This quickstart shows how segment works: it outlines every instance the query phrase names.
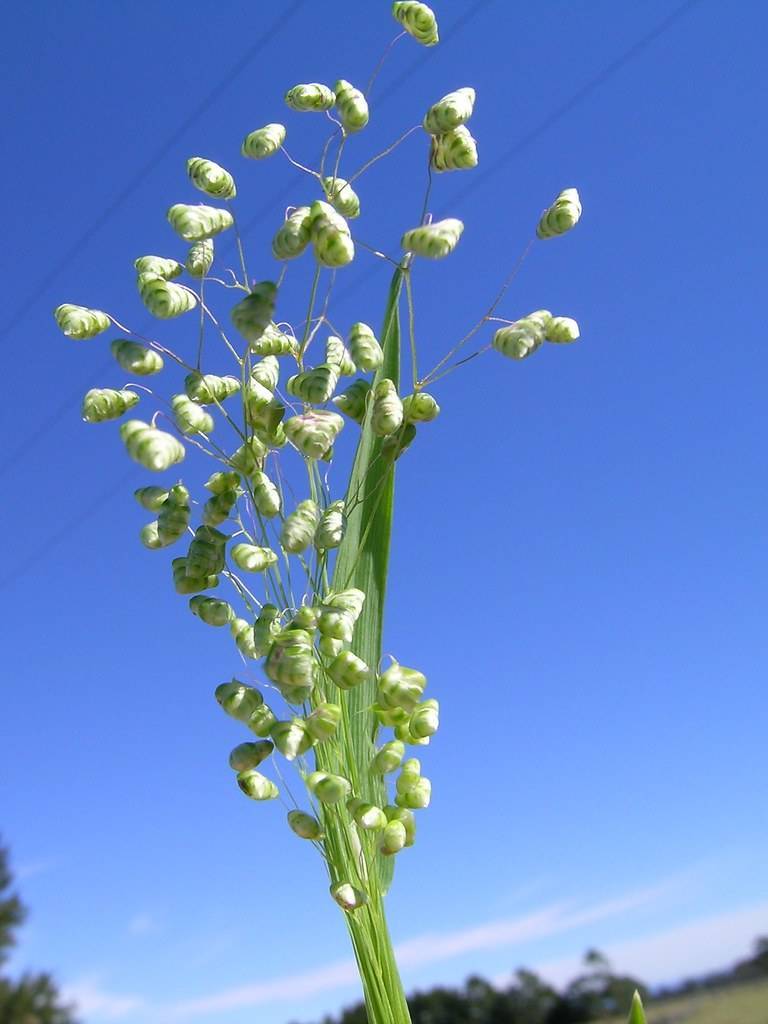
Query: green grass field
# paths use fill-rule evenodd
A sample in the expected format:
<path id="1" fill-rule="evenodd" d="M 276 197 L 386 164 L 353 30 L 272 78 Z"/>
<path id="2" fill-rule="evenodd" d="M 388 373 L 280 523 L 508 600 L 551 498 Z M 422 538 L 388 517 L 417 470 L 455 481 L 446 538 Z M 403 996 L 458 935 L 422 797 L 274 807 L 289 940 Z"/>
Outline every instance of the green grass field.
<path id="1" fill-rule="evenodd" d="M 699 993 L 650 1005 L 647 1009 L 647 1024 L 768 1024 L 768 980 L 705 993 Z M 612 1018 L 599 1024 L 625 1024 L 625 1018 Z"/>

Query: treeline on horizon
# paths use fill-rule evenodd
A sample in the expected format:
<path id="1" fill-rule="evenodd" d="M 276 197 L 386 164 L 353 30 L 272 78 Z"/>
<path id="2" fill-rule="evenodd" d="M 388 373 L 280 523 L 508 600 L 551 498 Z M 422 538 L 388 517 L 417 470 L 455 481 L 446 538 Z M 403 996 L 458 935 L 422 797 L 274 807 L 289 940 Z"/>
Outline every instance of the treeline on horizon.
<path id="1" fill-rule="evenodd" d="M 752 955 L 731 967 L 652 990 L 640 980 L 631 976 L 614 973 L 608 959 L 596 949 L 585 953 L 582 972 L 560 992 L 531 971 L 519 968 L 510 985 L 504 988 L 495 987 L 481 977 L 470 976 L 461 988 L 437 987 L 423 992 L 417 991 L 407 998 L 413 1024 L 584 1024 L 613 1016 L 626 1017 L 634 991 L 638 990 L 646 1006 L 650 1003 L 696 992 L 768 978 L 768 936 L 755 939 Z M 368 1024 L 364 1004 L 359 1003 L 343 1010 L 338 1017 L 325 1016 L 320 1024 Z"/>

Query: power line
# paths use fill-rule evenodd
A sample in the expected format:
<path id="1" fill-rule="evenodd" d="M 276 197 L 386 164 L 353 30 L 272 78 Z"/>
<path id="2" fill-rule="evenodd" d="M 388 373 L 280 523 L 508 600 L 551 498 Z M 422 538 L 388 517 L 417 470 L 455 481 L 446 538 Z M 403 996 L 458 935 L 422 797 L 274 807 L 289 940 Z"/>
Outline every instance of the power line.
<path id="1" fill-rule="evenodd" d="M 133 193 L 152 170 L 174 147 L 193 123 L 201 117 L 303 5 L 307 0 L 293 0 L 288 10 L 276 20 L 242 56 L 229 71 L 135 174 L 89 226 L 74 242 L 38 283 L 34 289 L 21 303 L 0 331 L 0 339 L 10 333 L 26 315 L 38 299 L 68 265 L 90 241 L 101 228 Z"/>

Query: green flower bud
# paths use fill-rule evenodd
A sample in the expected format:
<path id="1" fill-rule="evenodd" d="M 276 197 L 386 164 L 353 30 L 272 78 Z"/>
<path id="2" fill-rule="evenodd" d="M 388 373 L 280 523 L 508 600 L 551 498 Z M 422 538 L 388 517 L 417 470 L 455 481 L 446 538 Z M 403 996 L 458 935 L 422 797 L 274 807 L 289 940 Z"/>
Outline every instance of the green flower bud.
<path id="1" fill-rule="evenodd" d="M 338 376 L 349 376 L 353 375 L 357 372 L 357 368 L 345 346 L 341 338 L 331 335 L 326 342 L 326 358 L 325 362 L 335 368 Z"/>
<path id="2" fill-rule="evenodd" d="M 180 276 L 184 268 L 179 262 L 171 258 L 167 258 L 154 255 L 150 255 L 137 258 L 134 262 L 134 267 L 139 275 L 149 273 L 170 280 Z"/>
<path id="3" fill-rule="evenodd" d="M 202 374 L 194 370 L 184 378 L 184 387 L 187 397 L 198 405 L 221 403 L 240 390 L 240 381 L 233 376 L 219 376 L 211 374 Z"/>
<path id="4" fill-rule="evenodd" d="M 360 198 L 344 178 L 327 176 L 322 179 L 322 184 L 329 201 L 335 210 L 346 218 L 353 219 L 360 215 Z"/>
<path id="5" fill-rule="evenodd" d="M 303 718 L 294 718 L 289 721 L 277 721 L 273 727 L 270 735 L 277 749 L 290 761 L 303 754 L 310 749 L 313 744 L 313 739 L 307 728 Z"/>
<path id="6" fill-rule="evenodd" d="M 316 259 L 322 265 L 333 268 L 344 266 L 351 262 L 354 257 L 354 246 L 349 228 L 344 217 L 326 202 L 317 199 L 310 208 L 310 231 Z"/>
<path id="7" fill-rule="evenodd" d="M 334 88 L 336 108 L 340 119 L 347 133 L 354 133 L 365 127 L 369 120 L 369 110 L 367 101 L 363 93 L 344 79 L 337 81 Z"/>
<path id="8" fill-rule="evenodd" d="M 230 552 L 232 558 L 236 565 L 244 571 L 253 572 L 262 572 L 266 570 L 277 562 L 277 555 L 270 548 L 257 546 L 245 543 L 234 545 Z"/>
<path id="9" fill-rule="evenodd" d="M 300 697 L 300 700 L 308 699 L 314 686 L 316 666 L 311 634 L 301 629 L 286 629 L 276 635 L 264 665 L 264 671 L 285 695 L 284 688 L 291 688 L 291 697 Z M 300 695 L 297 690 L 303 691 Z"/>
<path id="10" fill-rule="evenodd" d="M 272 246 L 273 255 L 279 260 L 287 260 L 296 258 L 304 252 L 310 241 L 311 225 L 310 210 L 309 206 L 301 206 L 294 209 L 289 213 L 281 226 L 273 237 Z"/>
<path id="11" fill-rule="evenodd" d="M 403 823 L 395 819 L 386 823 L 378 839 L 378 848 L 381 853 L 386 856 L 390 856 L 397 853 L 405 847 L 407 837 L 405 827 Z"/>
<path id="12" fill-rule="evenodd" d="M 84 340 L 92 338 L 106 330 L 111 326 L 110 317 L 103 311 L 66 303 L 58 306 L 54 311 L 54 316 L 59 327 L 66 336 L 76 340 Z"/>
<path id="13" fill-rule="evenodd" d="M 395 433 L 384 438 L 381 449 L 382 457 L 386 459 L 397 460 L 408 448 L 415 438 L 417 431 L 413 423 L 406 422 L 401 429 Z"/>
<path id="14" fill-rule="evenodd" d="M 325 510 L 322 515 L 315 534 L 314 541 L 315 547 L 319 550 L 326 550 L 339 548 L 346 529 L 346 517 L 344 513 L 344 501 L 337 501 L 330 504 Z"/>
<path id="15" fill-rule="evenodd" d="M 260 356 L 267 356 L 296 355 L 298 351 L 298 343 L 295 337 L 280 330 L 274 323 L 270 323 L 257 341 L 251 341 L 251 351 Z"/>
<path id="16" fill-rule="evenodd" d="M 196 295 L 186 287 L 168 281 L 159 275 L 148 273 L 144 273 L 138 276 L 138 284 L 140 296 L 147 310 L 155 317 L 161 319 L 170 319 L 181 315 L 195 308 L 199 302 Z"/>
<path id="17" fill-rule="evenodd" d="M 168 211 L 167 218 L 172 227 L 183 240 L 189 242 L 199 241 L 214 236 L 231 227 L 234 222 L 232 215 L 228 210 L 202 205 L 174 204 Z"/>
<path id="18" fill-rule="evenodd" d="M 367 895 L 362 891 L 347 882 L 340 882 L 331 885 L 330 890 L 331 896 L 340 907 L 346 912 L 351 912 L 365 905 L 368 901 Z"/>
<path id="19" fill-rule="evenodd" d="M 334 658 L 343 650 L 343 642 L 334 638 L 326 636 L 321 636 L 318 641 L 318 648 L 321 654 L 329 658 Z"/>
<path id="20" fill-rule="evenodd" d="M 349 781 L 341 776 L 320 771 L 316 771 L 307 776 L 306 783 L 319 801 L 326 805 L 335 805 L 343 802 L 350 796 L 351 788 Z"/>
<path id="21" fill-rule="evenodd" d="M 428 738 L 437 732 L 439 725 L 439 705 L 437 700 L 429 699 L 417 705 L 410 718 L 409 727 L 411 735 L 419 739 Z"/>
<path id="22" fill-rule="evenodd" d="M 311 632 L 316 631 L 318 611 L 314 606 L 306 605 L 301 605 L 296 611 L 291 622 L 291 628 L 297 628 Z"/>
<path id="23" fill-rule="evenodd" d="M 437 172 L 444 172 L 465 169 L 472 169 L 478 165 L 477 143 L 467 128 L 462 125 L 444 134 L 434 137 L 430 155 L 431 168 Z"/>
<path id="24" fill-rule="evenodd" d="M 401 771 L 396 782 L 396 788 L 398 793 L 406 793 L 415 787 L 421 777 L 421 766 L 420 761 L 416 758 L 410 758 L 402 763 Z"/>
<path id="25" fill-rule="evenodd" d="M 241 654 L 245 657 L 255 660 L 259 659 L 261 655 L 257 649 L 255 644 L 253 630 L 253 625 L 246 620 L 241 618 L 234 618 L 230 624 L 230 631 Z"/>
<path id="26" fill-rule="evenodd" d="M 229 765 L 235 772 L 243 772 L 258 767 L 266 758 L 270 756 L 274 748 L 273 744 L 267 740 L 259 742 L 244 742 L 236 746 L 229 755 Z"/>
<path id="27" fill-rule="evenodd" d="M 409 715 L 404 709 L 397 707 L 390 707 L 375 703 L 371 709 L 381 726 L 396 728 L 403 723 L 407 724 L 409 719 Z"/>
<path id="28" fill-rule="evenodd" d="M 439 415 L 440 407 L 434 398 L 426 392 L 420 391 L 403 398 L 403 406 L 404 416 L 407 421 L 420 422 L 433 421 Z"/>
<path id="29" fill-rule="evenodd" d="M 191 512 L 189 490 L 182 484 L 178 484 L 170 489 L 168 497 L 159 511 L 158 520 L 158 535 L 164 546 L 174 543 L 184 534 L 189 524 Z"/>
<path id="30" fill-rule="evenodd" d="M 340 689 L 349 690 L 367 681 L 371 676 L 370 668 L 363 660 L 350 651 L 341 650 L 337 655 L 328 669 L 328 673 L 333 681 Z"/>
<path id="31" fill-rule="evenodd" d="M 319 510 L 315 502 L 311 500 L 306 500 L 299 503 L 296 509 L 285 518 L 281 527 L 280 538 L 281 545 L 286 552 L 297 554 L 305 550 L 311 542 L 319 519 Z"/>
<path id="32" fill-rule="evenodd" d="M 259 470 L 266 456 L 266 447 L 256 436 L 252 436 L 231 455 L 228 463 L 244 476 L 251 477 Z"/>
<path id="33" fill-rule="evenodd" d="M 577 189 L 573 188 L 568 188 L 559 193 L 554 202 L 542 216 L 537 228 L 537 236 L 541 239 L 551 238 L 565 233 L 577 224 L 581 216 L 582 208 Z"/>
<path id="34" fill-rule="evenodd" d="M 394 740 L 386 743 L 379 749 L 372 762 L 371 769 L 374 773 L 383 775 L 396 770 L 400 765 L 403 759 L 405 752 L 405 748 L 404 743 L 398 740 Z"/>
<path id="35" fill-rule="evenodd" d="M 178 394 L 171 397 L 171 404 L 177 428 L 182 434 L 191 435 L 198 433 L 207 434 L 211 433 L 214 427 L 213 417 L 185 394 Z"/>
<path id="36" fill-rule="evenodd" d="M 552 319 L 551 314 L 545 310 L 540 310 L 494 332 L 492 343 L 494 348 L 509 358 L 517 360 L 522 360 L 538 350 L 544 340 Z"/>
<path id="37" fill-rule="evenodd" d="M 276 285 L 270 281 L 264 281 L 253 285 L 250 294 L 233 307 L 231 314 L 232 322 L 240 334 L 252 345 L 260 340 L 267 329 L 271 324 L 274 313 L 277 290 Z M 259 355 L 270 354 L 279 354 L 260 351 Z"/>
<path id="38" fill-rule="evenodd" d="M 330 110 L 334 105 L 336 98 L 334 91 L 322 84 L 316 83 L 296 85 L 287 91 L 284 98 L 287 105 L 293 110 L 299 112 L 322 112 Z"/>
<path id="39" fill-rule="evenodd" d="M 258 471 L 252 475 L 252 482 L 254 502 L 259 513 L 266 518 L 272 518 L 279 513 L 281 506 L 280 494 L 276 486 L 264 472 Z"/>
<path id="40" fill-rule="evenodd" d="M 356 824 L 361 828 L 368 831 L 378 830 L 384 828 L 387 822 L 387 818 L 383 810 L 379 807 L 375 805 L 359 799 L 351 798 L 347 802 L 347 808 Z"/>
<path id="41" fill-rule="evenodd" d="M 187 554 L 187 574 L 193 578 L 198 579 L 217 574 L 223 570 L 225 563 L 225 547 L 228 537 L 211 526 L 203 525 L 196 529 Z"/>
<path id="42" fill-rule="evenodd" d="M 193 185 L 200 190 L 210 196 L 221 199 L 233 199 L 236 195 L 236 187 L 232 175 L 222 167 L 213 161 L 199 157 L 193 157 L 187 160 L 187 173 Z"/>
<path id="43" fill-rule="evenodd" d="M 271 392 L 274 392 L 279 381 L 279 361 L 275 356 L 267 355 L 256 363 L 251 370 L 251 380 L 254 381 Z"/>
<path id="44" fill-rule="evenodd" d="M 464 125 L 472 116 L 476 94 L 474 89 L 470 87 L 464 87 L 447 94 L 430 107 L 424 119 L 423 124 L 424 130 L 433 135 L 440 135 Z"/>
<path id="45" fill-rule="evenodd" d="M 327 702 L 321 702 L 306 719 L 305 724 L 308 732 L 314 741 L 321 742 L 330 738 L 336 731 L 341 720 L 342 710 L 339 705 Z"/>
<path id="46" fill-rule="evenodd" d="M 204 524 L 214 527 L 218 526 L 225 522 L 230 516 L 234 506 L 241 492 L 236 488 L 214 495 L 204 504 L 202 516 Z"/>
<path id="47" fill-rule="evenodd" d="M 357 367 L 364 372 L 368 372 L 378 369 L 383 363 L 383 352 L 371 327 L 361 321 L 353 324 L 349 334 L 348 340 L 351 356 Z"/>
<path id="48" fill-rule="evenodd" d="M 253 733 L 258 736 L 264 738 L 269 736 L 277 720 L 270 708 L 265 704 L 253 710 L 246 723 Z"/>
<path id="49" fill-rule="evenodd" d="M 212 239 L 201 239 L 190 246 L 185 263 L 186 270 L 193 278 L 202 278 L 206 276 L 210 270 L 213 262 L 214 254 L 214 243 Z"/>
<path id="50" fill-rule="evenodd" d="M 279 790 L 271 780 L 269 780 L 254 769 L 238 773 L 237 778 L 238 784 L 242 792 L 251 799 L 262 801 L 276 798 L 279 794 Z"/>
<path id="51" fill-rule="evenodd" d="M 348 588 L 348 589 L 327 594 L 324 602 L 326 606 L 333 608 L 341 609 L 347 612 L 356 620 L 359 616 L 362 610 L 366 597 L 365 593 L 358 588 Z"/>
<path id="52" fill-rule="evenodd" d="M 426 684 L 426 677 L 420 672 L 401 665 L 395 661 L 378 679 L 378 694 L 380 702 L 391 707 L 399 707 L 410 713 L 416 709 Z"/>
<path id="53" fill-rule="evenodd" d="M 343 392 L 333 398 L 333 402 L 340 411 L 361 425 L 365 416 L 368 395 L 371 389 L 370 383 L 362 378 L 358 378 Z"/>
<path id="54" fill-rule="evenodd" d="M 464 229 L 463 221 L 453 218 L 446 219 L 412 229 L 408 231 L 402 236 L 401 243 L 402 248 L 415 254 L 430 259 L 443 259 L 454 250 Z"/>
<path id="55" fill-rule="evenodd" d="M 298 810 L 289 811 L 287 817 L 289 825 L 293 832 L 301 838 L 309 840 L 321 840 L 323 837 L 323 832 L 320 823 L 311 815 Z"/>
<path id="56" fill-rule="evenodd" d="M 225 712 L 239 721 L 247 723 L 252 713 L 263 705 L 263 699 L 258 690 L 234 679 L 229 682 L 221 684 L 215 689 L 215 698 Z"/>
<path id="57" fill-rule="evenodd" d="M 403 420 L 403 404 L 397 393 L 394 383 L 388 378 L 384 378 L 377 383 L 373 391 L 373 403 L 371 415 L 371 428 L 376 435 L 382 437 L 392 434 L 400 428 Z"/>
<path id="58" fill-rule="evenodd" d="M 557 343 L 569 343 L 578 339 L 580 335 L 579 328 L 577 321 L 567 317 L 558 316 L 552 317 L 546 330 L 546 341 Z"/>
<path id="59" fill-rule="evenodd" d="M 172 571 L 174 586 L 177 593 L 184 595 L 194 594 L 203 590 L 215 588 L 219 581 L 218 575 L 210 575 L 198 579 L 188 575 L 186 557 L 178 557 L 172 560 Z"/>
<path id="60" fill-rule="evenodd" d="M 289 441 L 308 459 L 320 459 L 328 452 L 344 425 L 343 419 L 337 413 L 323 410 L 314 410 L 290 418 L 283 424 Z"/>
<path id="61" fill-rule="evenodd" d="M 394 802 L 400 807 L 410 809 L 423 809 L 429 806 L 431 795 L 431 783 L 429 779 L 420 777 L 413 787 L 404 792 L 398 791 Z"/>
<path id="62" fill-rule="evenodd" d="M 131 374 L 145 376 L 157 373 L 163 368 L 163 360 L 159 353 L 136 342 L 128 340 L 115 340 L 110 344 L 112 354 L 122 369 Z"/>
<path id="63" fill-rule="evenodd" d="M 277 123 L 269 123 L 262 128 L 249 133 L 242 143 L 241 152 L 244 157 L 254 159 L 263 159 L 275 154 L 283 144 L 286 136 L 286 129 L 284 125 Z"/>
<path id="64" fill-rule="evenodd" d="M 409 720 L 408 719 L 395 725 L 394 730 L 395 738 L 408 745 L 429 745 L 430 741 L 430 737 L 416 737 L 411 733 Z"/>
<path id="65" fill-rule="evenodd" d="M 234 616 L 234 611 L 228 602 L 215 598 L 198 595 L 190 598 L 189 605 L 191 612 L 207 624 L 218 627 L 228 625 Z"/>
<path id="66" fill-rule="evenodd" d="M 142 543 L 145 547 L 151 550 L 157 550 L 164 546 L 159 536 L 158 525 L 156 520 L 145 525 L 141 530 L 139 535 Z"/>
<path id="67" fill-rule="evenodd" d="M 288 379 L 286 386 L 288 393 L 309 403 L 322 404 L 330 399 L 337 385 L 339 376 L 337 367 L 326 364 L 321 364 L 316 367 L 293 376 Z"/>
<path id="68" fill-rule="evenodd" d="M 158 472 L 165 470 L 184 459 L 185 451 L 180 442 L 170 434 L 157 429 L 139 420 L 128 420 L 120 427 L 120 434 L 130 457 L 148 469 Z"/>
<path id="69" fill-rule="evenodd" d="M 405 846 L 413 846 L 415 842 L 416 830 L 416 823 L 414 814 L 410 809 L 393 805 L 389 805 L 384 808 L 385 815 L 389 821 L 398 821 L 402 823 L 405 829 L 406 837 Z"/>
<path id="70" fill-rule="evenodd" d="M 169 493 L 167 489 L 155 486 L 145 486 L 134 491 L 134 496 L 143 509 L 154 512 L 158 511 L 167 498 Z"/>
<path id="71" fill-rule="evenodd" d="M 351 642 L 355 623 L 361 612 L 365 596 L 363 592 L 354 588 L 334 594 L 329 594 L 321 607 L 318 619 L 318 629 L 323 635 L 347 642 Z"/>
<path id="72" fill-rule="evenodd" d="M 278 618 L 278 610 L 274 605 L 264 604 L 253 626 L 254 643 L 259 657 L 267 656 L 273 645 L 275 636 L 280 630 Z"/>
<path id="73" fill-rule="evenodd" d="M 430 7 L 423 3 L 412 0 L 395 0 L 392 9 L 393 16 L 416 41 L 426 46 L 432 46 L 439 42 L 438 28 L 436 18 Z"/>
<path id="74" fill-rule="evenodd" d="M 130 390 L 119 390 L 94 388 L 88 391 L 84 397 L 82 407 L 82 417 L 85 422 L 96 423 L 117 419 L 139 402 L 139 395 Z"/>

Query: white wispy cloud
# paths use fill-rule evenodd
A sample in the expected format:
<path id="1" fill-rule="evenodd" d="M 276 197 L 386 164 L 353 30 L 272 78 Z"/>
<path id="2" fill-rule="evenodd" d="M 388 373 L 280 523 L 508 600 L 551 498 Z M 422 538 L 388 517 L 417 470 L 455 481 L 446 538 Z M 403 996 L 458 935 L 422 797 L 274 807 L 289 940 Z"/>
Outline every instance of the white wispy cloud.
<path id="1" fill-rule="evenodd" d="M 145 1006 L 145 1002 L 141 997 L 110 992 L 101 987 L 100 980 L 94 976 L 81 979 L 63 987 L 62 994 L 64 1001 L 75 1004 L 78 1013 L 84 1016 L 107 1020 L 117 1020 Z"/>

